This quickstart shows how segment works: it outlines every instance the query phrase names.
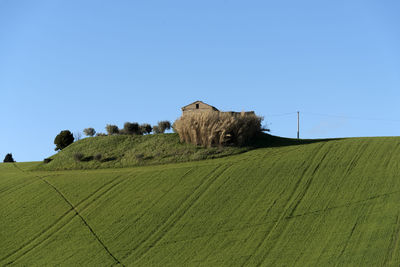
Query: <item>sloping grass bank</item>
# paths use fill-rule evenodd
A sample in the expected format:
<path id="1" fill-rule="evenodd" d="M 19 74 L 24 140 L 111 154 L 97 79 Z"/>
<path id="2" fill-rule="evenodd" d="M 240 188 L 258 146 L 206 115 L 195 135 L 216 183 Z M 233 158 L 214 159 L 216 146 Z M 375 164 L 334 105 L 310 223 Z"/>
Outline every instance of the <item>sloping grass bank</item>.
<path id="1" fill-rule="evenodd" d="M 121 135 L 92 137 L 83 139 L 76 142 L 51 157 L 52 161 L 46 164 L 40 164 L 37 169 L 48 170 L 86 169 L 107 168 L 114 168 L 138 166 L 182 162 L 193 161 L 223 157 L 241 153 L 250 149 L 249 147 L 221 147 L 205 148 L 189 144 L 181 143 L 177 134 L 156 134 L 143 136 L 133 135 Z M 79 160 L 74 159 L 77 153 L 83 154 L 83 158 Z"/>
<path id="2" fill-rule="evenodd" d="M 400 137 L 384 138 L 357 138 L 334 140 L 318 140 L 318 142 L 300 145 L 278 145 L 274 147 L 254 149 L 248 152 L 223 158 L 201 161 L 117 169 L 53 171 L 29 171 L 35 164 L 0 164 L 0 265 L 25 266 L 108 266 L 113 265 L 138 266 L 400 266 Z"/>

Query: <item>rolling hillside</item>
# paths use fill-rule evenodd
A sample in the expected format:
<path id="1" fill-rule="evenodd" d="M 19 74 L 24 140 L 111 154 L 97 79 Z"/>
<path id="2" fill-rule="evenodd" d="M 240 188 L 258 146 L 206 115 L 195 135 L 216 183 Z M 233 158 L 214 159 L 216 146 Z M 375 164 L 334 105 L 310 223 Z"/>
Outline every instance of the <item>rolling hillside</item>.
<path id="1" fill-rule="evenodd" d="M 41 163 L 0 164 L 0 265 L 20 265 L 107 266 L 113 265 L 136 266 L 302 266 L 400 266 L 400 137 L 386 138 L 358 138 L 321 141 L 302 145 L 285 145 L 268 148 L 261 148 L 223 158 L 191 162 L 118 169 L 34 171 Z"/>
<path id="2" fill-rule="evenodd" d="M 244 152 L 253 148 L 251 147 L 234 147 L 206 148 L 180 142 L 178 134 L 173 133 L 171 134 L 131 135 L 123 135 L 101 136 L 86 138 L 75 142 L 51 157 L 52 161 L 46 164 L 39 164 L 35 169 L 46 170 L 94 169 L 101 168 L 115 168 L 139 166 L 161 164 L 192 161 L 223 157 Z M 81 161 L 75 160 L 74 155 L 80 153 L 84 156 Z M 95 159 L 96 155 L 101 155 L 100 161 Z M 268 135 L 264 135 L 261 139 L 268 138 Z M 276 139 L 276 137 L 269 137 Z"/>

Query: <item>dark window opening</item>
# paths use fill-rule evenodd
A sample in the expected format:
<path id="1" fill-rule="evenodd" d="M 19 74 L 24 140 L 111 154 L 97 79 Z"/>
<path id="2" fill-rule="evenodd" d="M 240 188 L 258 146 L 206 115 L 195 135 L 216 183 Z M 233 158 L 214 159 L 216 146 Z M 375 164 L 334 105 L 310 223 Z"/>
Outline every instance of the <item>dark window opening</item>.
<path id="1" fill-rule="evenodd" d="M 196 109 L 199 109 L 199 104 L 196 104 Z"/>

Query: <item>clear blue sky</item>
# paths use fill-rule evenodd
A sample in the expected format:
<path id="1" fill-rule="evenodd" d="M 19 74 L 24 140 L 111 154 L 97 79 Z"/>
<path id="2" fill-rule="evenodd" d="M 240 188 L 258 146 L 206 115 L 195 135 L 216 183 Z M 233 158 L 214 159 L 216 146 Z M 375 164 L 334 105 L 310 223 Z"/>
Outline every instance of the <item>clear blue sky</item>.
<path id="1" fill-rule="evenodd" d="M 88 126 L 102 133 L 106 124 L 122 125 L 127 121 L 155 123 L 159 120 L 174 120 L 180 116 L 180 107 L 196 100 L 202 100 L 222 110 L 253 110 L 264 117 L 274 134 L 289 137 L 296 137 L 296 110 L 301 111 L 301 137 L 307 138 L 374 136 L 391 136 L 400 134 L 400 1 L 370 0 L 322 1 L 228 1 L 114 1 L 0 0 L 0 98 L 1 102 L 0 161 L 10 151 L 18 162 L 40 160 L 54 153 L 54 137 L 62 130 L 81 131 Z M 282 116 L 273 116 L 287 113 L 293 114 Z"/>

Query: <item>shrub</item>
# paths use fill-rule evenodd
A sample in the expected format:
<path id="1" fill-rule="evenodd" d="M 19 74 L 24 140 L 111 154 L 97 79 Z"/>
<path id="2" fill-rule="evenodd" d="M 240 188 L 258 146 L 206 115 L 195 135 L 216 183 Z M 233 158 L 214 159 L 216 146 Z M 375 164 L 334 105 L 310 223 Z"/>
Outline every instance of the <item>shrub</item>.
<path id="1" fill-rule="evenodd" d="M 134 123 L 126 122 L 124 125 L 124 126 L 123 130 L 125 134 L 132 134 L 130 135 L 137 134 L 141 134 L 139 126 L 139 124 L 135 122 Z"/>
<path id="2" fill-rule="evenodd" d="M 153 132 L 156 134 L 163 133 L 159 127 L 160 126 L 156 125 L 154 126 L 153 127 Z"/>
<path id="3" fill-rule="evenodd" d="M 73 155 L 75 160 L 80 162 L 83 161 L 84 155 L 81 153 L 78 152 Z"/>
<path id="4" fill-rule="evenodd" d="M 162 132 L 160 133 L 164 133 L 167 130 L 171 129 L 171 123 L 168 121 L 160 121 L 159 123 L 158 121 L 158 126 L 160 131 Z"/>
<path id="5" fill-rule="evenodd" d="M 108 136 L 104 133 L 97 133 L 96 136 Z"/>
<path id="6" fill-rule="evenodd" d="M 140 126 L 140 132 L 143 134 L 149 134 L 151 133 L 153 129 L 151 125 L 146 123 L 142 124 Z"/>
<path id="7" fill-rule="evenodd" d="M 195 113 L 182 115 L 180 118 L 175 121 L 174 126 L 175 129 L 178 133 L 182 142 L 185 142 L 208 147 L 220 145 L 244 145 L 261 132 L 261 124 L 262 118 L 255 115 L 256 114 L 236 113 L 214 112 L 206 112 L 202 113 Z"/>
<path id="8" fill-rule="evenodd" d="M 54 143 L 56 146 L 55 150 L 61 150 L 63 149 L 74 142 L 74 138 L 72 134 L 69 130 L 63 130 L 65 131 L 61 131 L 56 137 L 54 141 Z"/>
<path id="9" fill-rule="evenodd" d="M 110 135 L 114 135 L 119 133 L 119 128 L 115 125 L 113 125 L 107 124 L 105 128 L 109 136 Z"/>
<path id="10" fill-rule="evenodd" d="M 96 133 L 95 129 L 93 128 L 85 128 L 83 131 L 86 136 L 93 137 Z"/>
<path id="11" fill-rule="evenodd" d="M 12 156 L 12 153 L 8 153 L 8 155 L 7 153 L 3 161 L 5 163 L 11 163 L 15 162 L 15 161 Z"/>
<path id="12" fill-rule="evenodd" d="M 102 157 L 102 154 L 96 154 L 94 157 L 95 160 L 100 161 L 101 161 Z"/>

